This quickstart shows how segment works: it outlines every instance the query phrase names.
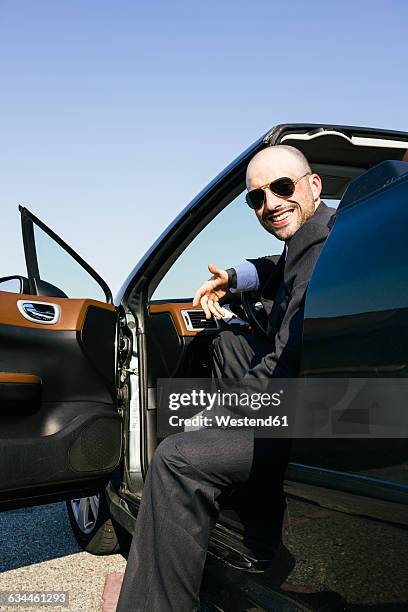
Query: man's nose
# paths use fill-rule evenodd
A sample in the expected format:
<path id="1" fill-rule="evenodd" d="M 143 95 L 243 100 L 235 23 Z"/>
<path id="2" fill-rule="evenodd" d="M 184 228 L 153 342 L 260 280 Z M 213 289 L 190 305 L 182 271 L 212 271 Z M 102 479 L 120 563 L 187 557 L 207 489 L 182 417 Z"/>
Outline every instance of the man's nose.
<path id="1" fill-rule="evenodd" d="M 274 195 L 268 187 L 265 190 L 264 211 L 273 212 L 281 203 L 281 199 Z"/>

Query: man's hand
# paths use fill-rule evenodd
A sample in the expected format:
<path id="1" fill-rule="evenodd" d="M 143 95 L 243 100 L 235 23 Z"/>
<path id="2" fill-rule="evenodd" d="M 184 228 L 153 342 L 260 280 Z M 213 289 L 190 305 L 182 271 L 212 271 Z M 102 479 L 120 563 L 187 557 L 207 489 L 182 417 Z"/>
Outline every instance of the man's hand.
<path id="1" fill-rule="evenodd" d="M 197 306 L 200 304 L 204 311 L 207 319 L 211 318 L 211 314 L 217 319 L 223 318 L 224 312 L 218 301 L 225 296 L 228 290 L 228 274 L 226 270 L 220 269 L 213 264 L 209 264 L 208 269 L 213 275 L 210 279 L 203 284 L 197 291 L 194 297 L 193 306 Z"/>

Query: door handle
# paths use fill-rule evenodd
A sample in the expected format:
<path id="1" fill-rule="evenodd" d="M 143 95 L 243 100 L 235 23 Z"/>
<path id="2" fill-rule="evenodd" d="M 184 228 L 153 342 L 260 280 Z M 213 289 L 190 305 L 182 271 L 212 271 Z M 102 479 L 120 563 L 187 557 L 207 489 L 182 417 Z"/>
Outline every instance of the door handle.
<path id="1" fill-rule="evenodd" d="M 18 300 L 17 305 L 19 310 L 24 317 L 28 320 L 35 323 L 51 325 L 57 323 L 60 317 L 60 306 L 57 304 L 45 302 L 21 300 Z"/>

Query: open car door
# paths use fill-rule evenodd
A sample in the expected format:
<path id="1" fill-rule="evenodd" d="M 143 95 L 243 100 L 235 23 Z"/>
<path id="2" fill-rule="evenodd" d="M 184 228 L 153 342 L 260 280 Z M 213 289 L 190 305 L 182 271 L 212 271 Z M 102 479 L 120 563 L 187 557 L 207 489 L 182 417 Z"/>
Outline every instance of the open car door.
<path id="1" fill-rule="evenodd" d="M 21 293 L 11 293 L 9 283 L 0 286 L 0 510 L 95 494 L 104 488 L 112 472 L 120 463 L 122 444 L 122 418 L 117 406 L 116 365 L 116 351 L 118 328 L 118 313 L 112 302 L 112 295 L 104 280 L 63 241 L 25 208 L 20 207 L 24 247 L 28 276 Z"/>

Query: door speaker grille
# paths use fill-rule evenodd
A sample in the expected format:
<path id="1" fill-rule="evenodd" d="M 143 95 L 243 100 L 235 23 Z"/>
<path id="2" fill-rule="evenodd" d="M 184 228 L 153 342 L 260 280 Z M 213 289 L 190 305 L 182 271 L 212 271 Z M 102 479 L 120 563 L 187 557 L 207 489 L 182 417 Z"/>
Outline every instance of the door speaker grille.
<path id="1" fill-rule="evenodd" d="M 120 418 L 115 418 L 101 417 L 87 424 L 82 430 L 70 448 L 69 461 L 72 468 L 76 471 L 84 472 L 91 471 L 101 471 L 115 468 L 119 461 L 121 452 L 122 430 L 121 422 Z"/>

